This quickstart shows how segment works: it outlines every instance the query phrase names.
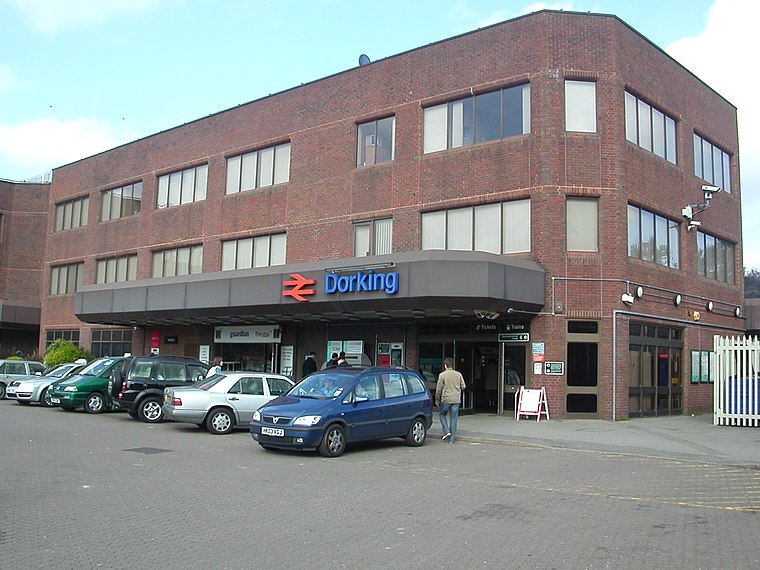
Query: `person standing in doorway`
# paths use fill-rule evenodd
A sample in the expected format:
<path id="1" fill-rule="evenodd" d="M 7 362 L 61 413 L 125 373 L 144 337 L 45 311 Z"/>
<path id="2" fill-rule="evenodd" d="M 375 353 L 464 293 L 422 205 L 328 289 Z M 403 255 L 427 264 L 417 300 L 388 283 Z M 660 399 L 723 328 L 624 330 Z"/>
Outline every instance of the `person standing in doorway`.
<path id="1" fill-rule="evenodd" d="M 452 358 L 448 357 L 444 359 L 444 371 L 439 374 L 436 389 L 435 402 L 439 409 L 439 417 L 444 434 L 442 437 L 443 441 L 448 439 L 450 444 L 454 443 L 456 439 L 457 422 L 462 392 L 466 387 L 463 375 L 454 369 L 454 362 Z"/>
<path id="2" fill-rule="evenodd" d="M 306 357 L 302 365 L 302 378 L 304 378 L 310 374 L 317 371 L 318 367 L 316 359 L 316 351 L 311 351 Z"/>

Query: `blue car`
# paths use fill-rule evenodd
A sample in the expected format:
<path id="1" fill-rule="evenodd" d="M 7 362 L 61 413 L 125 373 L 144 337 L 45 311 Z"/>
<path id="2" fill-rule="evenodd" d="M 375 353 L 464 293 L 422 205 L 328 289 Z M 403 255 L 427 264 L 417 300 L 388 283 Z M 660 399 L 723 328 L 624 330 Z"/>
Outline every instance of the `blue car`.
<path id="1" fill-rule="evenodd" d="M 265 404 L 254 413 L 250 428 L 253 439 L 266 449 L 316 449 L 324 457 L 338 457 L 344 452 L 348 443 L 397 437 L 402 437 L 409 446 L 420 446 L 425 443 L 427 432 L 432 423 L 432 399 L 421 376 L 417 372 L 403 368 L 346 366 L 330 368 L 313 373 L 285 394 Z"/>

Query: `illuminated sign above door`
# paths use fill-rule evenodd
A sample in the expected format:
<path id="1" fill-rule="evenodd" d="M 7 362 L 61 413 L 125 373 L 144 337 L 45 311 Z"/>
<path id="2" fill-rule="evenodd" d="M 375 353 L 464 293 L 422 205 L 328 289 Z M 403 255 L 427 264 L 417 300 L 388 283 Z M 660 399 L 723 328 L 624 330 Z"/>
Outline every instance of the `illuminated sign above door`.
<path id="1" fill-rule="evenodd" d="M 360 271 L 349 275 L 334 273 L 326 273 L 324 284 L 324 292 L 329 295 L 339 293 L 343 294 L 381 291 L 389 295 L 395 295 L 399 289 L 399 272 L 377 273 L 370 270 L 366 272 Z M 317 291 L 313 287 L 318 282 L 314 279 L 308 279 L 299 274 L 290 274 L 290 279 L 283 280 L 283 296 L 289 296 L 300 302 L 307 302 L 309 297 L 315 295 Z"/>

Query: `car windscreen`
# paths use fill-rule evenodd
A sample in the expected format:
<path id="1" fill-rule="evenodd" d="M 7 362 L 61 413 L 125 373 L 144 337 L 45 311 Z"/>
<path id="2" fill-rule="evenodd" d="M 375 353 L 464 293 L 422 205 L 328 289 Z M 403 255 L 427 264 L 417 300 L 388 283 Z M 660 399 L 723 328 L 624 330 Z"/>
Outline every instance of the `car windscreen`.
<path id="1" fill-rule="evenodd" d="M 73 365 L 65 364 L 59 366 L 55 368 L 44 376 L 51 378 L 63 378 L 69 371 Z"/>
<path id="2" fill-rule="evenodd" d="M 320 373 L 310 375 L 288 392 L 287 396 L 320 399 L 332 399 L 344 393 L 346 389 L 355 379 L 355 374 L 336 371 Z"/>
<path id="3" fill-rule="evenodd" d="M 191 385 L 195 388 L 204 390 L 208 390 L 227 377 L 223 374 L 216 374 L 209 377 L 196 382 Z"/>
<path id="4" fill-rule="evenodd" d="M 110 368 L 117 360 L 113 358 L 105 358 L 103 359 L 99 359 L 94 361 L 81 370 L 79 373 L 81 375 L 100 376 L 103 372 Z"/>

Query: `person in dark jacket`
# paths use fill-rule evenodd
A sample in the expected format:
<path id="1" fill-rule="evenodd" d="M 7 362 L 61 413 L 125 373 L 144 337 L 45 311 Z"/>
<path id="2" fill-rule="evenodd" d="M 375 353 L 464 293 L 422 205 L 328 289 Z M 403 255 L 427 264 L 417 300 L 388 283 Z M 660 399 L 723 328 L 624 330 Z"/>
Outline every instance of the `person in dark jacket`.
<path id="1" fill-rule="evenodd" d="M 331 356 L 330 360 L 326 362 L 325 368 L 329 368 L 334 367 L 338 365 L 338 353 L 333 352 Z"/>
<path id="2" fill-rule="evenodd" d="M 316 360 L 316 352 L 312 351 L 307 356 L 302 364 L 302 378 L 304 378 L 310 374 L 317 371 L 318 367 Z"/>

